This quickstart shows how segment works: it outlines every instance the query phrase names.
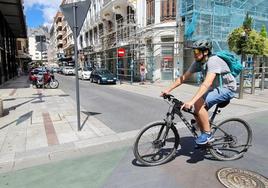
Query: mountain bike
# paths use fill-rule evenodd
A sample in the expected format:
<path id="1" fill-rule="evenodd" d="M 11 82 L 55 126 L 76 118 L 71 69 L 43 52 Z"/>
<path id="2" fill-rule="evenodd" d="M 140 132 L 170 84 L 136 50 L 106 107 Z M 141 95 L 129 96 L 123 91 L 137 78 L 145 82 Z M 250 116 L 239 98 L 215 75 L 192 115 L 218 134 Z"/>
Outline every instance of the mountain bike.
<path id="1" fill-rule="evenodd" d="M 178 116 L 196 139 L 198 135 L 197 125 L 196 127 L 193 119 L 191 123 L 185 117 L 184 112 L 191 114 L 193 116 L 197 116 L 192 110 L 186 109 L 181 109 L 183 102 L 175 98 L 174 95 L 166 94 L 162 96 L 169 105 L 168 111 L 164 120 L 162 121 L 153 122 L 144 127 L 138 134 L 134 144 L 133 152 L 136 159 L 142 164 L 148 166 L 160 165 L 169 161 L 174 158 L 180 142 L 180 138 L 176 124 L 174 121 L 175 115 L 179 115 Z M 217 104 L 215 109 L 209 119 L 214 141 L 201 146 L 206 148 L 212 156 L 219 160 L 226 161 L 241 158 L 251 145 L 252 137 L 252 130 L 247 122 L 239 118 L 229 118 L 217 124 L 213 123 L 217 114 L 221 112 L 220 108 L 223 108 L 228 105 L 230 101 Z"/>

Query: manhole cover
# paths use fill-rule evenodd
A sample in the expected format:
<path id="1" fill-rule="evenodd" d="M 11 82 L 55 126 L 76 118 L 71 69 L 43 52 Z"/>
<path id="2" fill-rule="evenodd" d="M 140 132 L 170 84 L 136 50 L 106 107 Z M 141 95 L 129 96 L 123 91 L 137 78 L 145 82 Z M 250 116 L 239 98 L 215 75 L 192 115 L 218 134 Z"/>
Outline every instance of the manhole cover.
<path id="1" fill-rule="evenodd" d="M 220 182 L 225 186 L 229 188 L 268 188 L 268 182 L 267 178 L 261 175 L 254 172 L 249 171 L 235 168 L 222 168 L 224 169 L 220 169 L 217 173 L 217 176 Z"/>

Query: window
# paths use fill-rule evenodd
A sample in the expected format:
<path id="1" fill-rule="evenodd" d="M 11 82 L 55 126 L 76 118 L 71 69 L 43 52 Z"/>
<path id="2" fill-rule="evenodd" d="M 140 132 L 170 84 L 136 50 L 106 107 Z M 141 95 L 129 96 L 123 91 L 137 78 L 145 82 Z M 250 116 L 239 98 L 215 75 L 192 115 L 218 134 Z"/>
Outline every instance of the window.
<path id="1" fill-rule="evenodd" d="M 162 70 L 173 68 L 173 62 L 174 50 L 174 46 L 173 41 L 174 43 L 174 39 L 173 37 L 169 37 L 165 36 L 167 37 L 161 37 L 161 41 L 162 43 L 166 43 L 167 44 L 162 44 L 161 47 L 161 52 L 162 56 L 161 67 Z"/>
<path id="2" fill-rule="evenodd" d="M 162 22 L 173 20 L 177 19 L 176 18 L 176 0 L 164 0 L 166 1 L 161 1 L 161 18 L 160 18 Z"/>
<path id="3" fill-rule="evenodd" d="M 147 17 L 147 25 L 153 24 L 154 23 L 155 15 L 155 1 L 153 0 L 146 0 Z"/>
<path id="4" fill-rule="evenodd" d="M 17 48 L 18 50 L 22 50 L 22 48 L 21 41 L 17 41 Z"/>

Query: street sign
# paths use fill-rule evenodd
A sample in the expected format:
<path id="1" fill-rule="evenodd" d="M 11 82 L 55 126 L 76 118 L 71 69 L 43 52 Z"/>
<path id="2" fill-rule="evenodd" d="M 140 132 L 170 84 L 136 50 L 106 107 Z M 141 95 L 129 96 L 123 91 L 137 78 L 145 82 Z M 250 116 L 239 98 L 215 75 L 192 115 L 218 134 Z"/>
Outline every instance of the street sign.
<path id="1" fill-rule="evenodd" d="M 61 9 L 66 20 L 71 28 L 73 32 L 74 42 L 75 68 L 76 86 L 76 90 L 77 110 L 77 119 L 78 131 L 80 131 L 82 127 L 80 125 L 80 95 L 79 88 L 78 69 L 78 55 L 77 38 L 79 34 L 89 9 L 91 2 L 90 0 L 86 0 L 86 1 L 75 2 L 68 4 L 61 5 Z"/>
<path id="2" fill-rule="evenodd" d="M 78 35 L 74 37 L 78 37 L 79 34 L 82 27 L 90 6 L 91 2 L 90 0 L 85 0 L 87 1 L 82 1 L 66 4 L 61 5 L 60 7 L 67 22 L 74 34 L 74 28 L 77 28 L 76 34 Z M 76 10 L 77 15 L 76 16 L 76 20 L 74 20 L 74 16 L 73 7 L 74 5 Z M 74 25 L 75 21 L 77 25 Z"/>
<path id="3" fill-rule="evenodd" d="M 124 57 L 126 52 L 124 48 L 118 48 L 117 53 L 119 58 L 120 57 Z"/>

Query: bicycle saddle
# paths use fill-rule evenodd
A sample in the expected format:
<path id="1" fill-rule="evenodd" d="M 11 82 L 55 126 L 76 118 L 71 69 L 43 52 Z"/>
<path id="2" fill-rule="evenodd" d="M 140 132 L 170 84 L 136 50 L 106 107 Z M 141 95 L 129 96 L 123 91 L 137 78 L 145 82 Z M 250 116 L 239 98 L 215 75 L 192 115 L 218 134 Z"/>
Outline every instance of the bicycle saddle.
<path id="1" fill-rule="evenodd" d="M 229 104 L 231 102 L 229 101 L 226 101 L 222 102 L 217 104 L 217 105 L 219 108 L 223 108 Z"/>

